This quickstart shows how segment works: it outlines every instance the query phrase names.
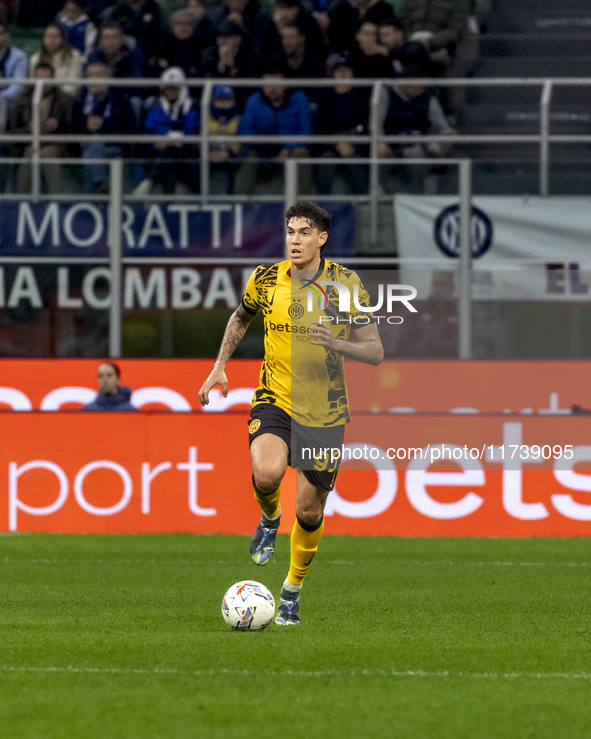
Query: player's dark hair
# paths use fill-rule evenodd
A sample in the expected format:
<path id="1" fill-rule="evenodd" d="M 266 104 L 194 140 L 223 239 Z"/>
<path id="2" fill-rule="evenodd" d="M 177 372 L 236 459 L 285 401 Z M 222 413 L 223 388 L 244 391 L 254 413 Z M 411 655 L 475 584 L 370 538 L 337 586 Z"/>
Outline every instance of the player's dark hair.
<path id="1" fill-rule="evenodd" d="M 115 372 L 118 379 L 120 379 L 121 373 L 120 369 L 118 365 L 110 361 L 104 361 L 106 362 L 101 362 L 101 364 L 104 364 L 112 367 Z"/>
<path id="2" fill-rule="evenodd" d="M 302 218 L 308 220 L 311 226 L 317 228 L 320 233 L 325 231 L 328 233 L 330 228 L 331 220 L 329 213 L 316 204 L 308 201 L 298 201 L 285 212 L 286 226 L 292 218 Z"/>

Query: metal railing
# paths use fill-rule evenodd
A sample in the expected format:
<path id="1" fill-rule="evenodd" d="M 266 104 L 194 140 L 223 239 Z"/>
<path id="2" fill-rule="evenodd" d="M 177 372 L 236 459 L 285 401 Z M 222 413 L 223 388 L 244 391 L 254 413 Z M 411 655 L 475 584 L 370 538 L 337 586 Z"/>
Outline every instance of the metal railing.
<path id="1" fill-rule="evenodd" d="M 370 158 L 338 159 L 339 163 L 368 164 L 370 169 L 370 184 L 367 196 L 355 196 L 354 201 L 368 203 L 370 218 L 370 242 L 376 243 L 378 236 L 378 206 L 386 197 L 380 192 L 379 167 L 387 164 L 430 165 L 444 164 L 458 169 L 460 216 L 460 257 L 457 262 L 458 288 L 458 358 L 472 357 L 472 317 L 470 219 L 472 192 L 472 162 L 468 159 L 447 158 L 437 159 L 379 159 L 378 152 L 380 142 L 401 144 L 421 142 L 449 142 L 449 136 L 384 136 L 379 133 L 379 107 L 381 92 L 388 81 L 350 80 L 355 87 L 372 87 L 370 103 L 370 130 L 367 135 L 323 136 L 236 136 L 231 140 L 241 143 L 280 143 L 327 144 L 345 141 L 369 146 Z M 591 79 L 498 79 L 409 79 L 404 82 L 443 87 L 461 86 L 490 87 L 540 86 L 540 128 L 538 134 L 516 135 L 467 135 L 459 133 L 454 139 L 456 143 L 479 143 L 538 144 L 539 150 L 540 195 L 547 195 L 549 188 L 550 147 L 554 143 L 591 143 L 591 135 L 550 135 L 550 110 L 553 92 L 556 86 L 591 86 Z M 109 266 L 112 295 L 109 311 L 109 345 L 111 357 L 120 356 L 122 351 L 122 283 L 123 267 L 130 259 L 122 255 L 122 209 L 124 200 L 134 200 L 133 196 L 123 194 L 123 160 L 110 160 L 110 194 L 95 198 L 109 202 L 109 259 L 101 261 Z M 154 135 L 89 135 L 83 134 L 63 136 L 42 134 L 39 105 L 45 80 L 26 80 L 35 86 L 33 97 L 33 129 L 30 135 L 0 134 L 0 143 L 26 143 L 32 145 L 32 199 L 41 199 L 41 163 L 80 161 L 67 159 L 52 160 L 40 158 L 41 145 L 48 143 L 103 141 L 107 143 L 154 143 L 162 138 Z M 184 141 L 200 146 L 200 192 L 189 197 L 203 205 L 221 198 L 210 193 L 209 145 L 213 143 L 228 142 L 229 137 L 209 134 L 207 125 L 212 89 L 221 80 L 188 80 L 189 85 L 202 87 L 200 135 L 184 137 Z M 284 191 L 275 197 L 288 205 L 301 195 L 298 185 L 299 167 L 319 163 L 314 158 L 285 160 Z M 276 80 L 272 83 L 293 87 L 319 88 L 339 84 L 339 80 Z M 155 87 L 160 80 L 129 80 L 93 80 L 93 84 L 102 82 L 115 87 Z M 266 79 L 250 80 L 232 80 L 232 86 L 256 88 L 269 83 Z M 244 196 L 223 195 L 223 200 L 234 201 L 245 200 Z M 405 260 L 388 258 L 386 263 L 401 265 Z M 11 257 L 1 257 L 0 263 L 10 263 Z M 379 260 L 372 256 L 371 263 L 376 265 Z M 39 262 L 47 261 L 42 258 L 34 258 Z M 24 82 L 18 79 L 5 82 Z M 82 85 L 88 80 L 77 80 Z M 207 262 L 196 258 L 196 263 Z M 13 197 L 23 198 L 23 193 Z M 134 257 L 134 263 L 141 261 Z"/>
<path id="2" fill-rule="evenodd" d="M 407 135 L 391 136 L 379 135 L 379 104 L 381 92 L 385 86 L 393 84 L 412 84 L 442 88 L 539 87 L 539 132 L 535 134 L 458 134 L 453 139 L 456 144 L 537 144 L 539 149 L 540 196 L 548 195 L 549 187 L 550 145 L 555 144 L 591 143 L 591 134 L 550 134 L 550 111 L 553 93 L 556 87 L 591 86 L 591 78 L 398 78 L 394 80 L 348 80 L 347 84 L 356 87 L 371 88 L 369 124 L 369 133 L 365 135 L 259 136 L 235 136 L 230 139 L 237 143 L 271 143 L 333 144 L 339 141 L 370 145 L 370 198 L 378 196 L 378 150 L 380 142 L 400 144 L 449 142 L 449 135 Z M 47 80 L 35 79 L 5 79 L 2 84 L 33 85 L 33 128 L 31 134 L 0 134 L 0 143 L 25 143 L 32 145 L 31 160 L 33 165 L 32 194 L 36 199 L 40 194 L 40 148 L 43 143 L 64 143 L 65 135 L 41 134 L 40 102 Z M 209 109 L 213 87 L 227 80 L 213 79 L 187 79 L 187 86 L 201 89 L 200 111 L 201 115 L 199 135 L 183 137 L 184 143 L 200 145 L 200 175 L 201 193 L 197 196 L 202 202 L 209 199 L 209 162 L 208 153 L 210 144 L 228 142 L 229 136 L 209 134 L 208 129 Z M 141 134 L 120 135 L 68 134 L 67 141 L 71 143 L 86 143 L 92 141 L 111 143 L 147 144 L 160 140 L 161 136 Z M 272 84 L 293 88 L 324 88 L 343 84 L 339 79 L 273 79 Z M 131 88 L 159 88 L 160 78 L 144 79 L 127 78 L 123 79 L 93 79 L 92 84 L 106 84 L 112 87 Z M 259 88 L 269 84 L 269 79 L 231 79 L 231 85 L 236 88 Z M 83 86 L 89 83 L 88 79 L 76 79 L 67 83 Z"/>
<path id="3" fill-rule="evenodd" d="M 109 256 L 105 257 L 0 256 L 0 265 L 48 264 L 59 265 L 72 263 L 102 265 L 108 270 L 110 282 L 109 325 L 109 356 L 116 358 L 122 356 L 123 280 L 123 269 L 129 265 L 175 264 L 179 259 L 175 257 L 155 257 L 123 256 L 123 229 L 122 231 L 124 199 L 122 187 L 123 177 L 123 159 L 111 159 L 109 163 L 109 189 L 108 202 L 108 232 Z M 460 229 L 460 253 L 456 264 L 458 289 L 458 358 L 469 359 L 472 355 L 471 249 L 470 217 L 471 211 L 471 160 L 446 160 L 447 165 L 457 166 L 459 173 Z M 449 259 L 442 257 L 423 259 L 405 259 L 394 257 L 339 257 L 338 262 L 344 264 L 394 267 L 424 265 L 444 265 L 449 269 Z M 283 195 L 285 208 L 289 207 L 298 196 L 297 179 L 297 168 L 315 160 L 293 160 L 286 162 L 284 191 Z M 203 265 L 219 263 L 220 258 L 194 257 L 183 257 L 182 264 Z M 241 258 L 232 257 L 232 264 L 255 265 L 269 261 L 276 261 L 276 257 L 269 259 L 257 257 Z"/>

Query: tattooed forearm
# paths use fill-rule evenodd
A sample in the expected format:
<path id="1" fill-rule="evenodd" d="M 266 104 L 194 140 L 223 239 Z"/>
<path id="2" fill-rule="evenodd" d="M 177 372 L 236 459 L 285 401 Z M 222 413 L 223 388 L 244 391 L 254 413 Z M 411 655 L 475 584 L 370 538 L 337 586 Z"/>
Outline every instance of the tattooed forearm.
<path id="1" fill-rule="evenodd" d="M 247 312 L 241 304 L 240 304 L 230 318 L 226 327 L 218 355 L 214 366 L 220 366 L 224 367 L 235 349 L 243 337 L 254 315 Z"/>

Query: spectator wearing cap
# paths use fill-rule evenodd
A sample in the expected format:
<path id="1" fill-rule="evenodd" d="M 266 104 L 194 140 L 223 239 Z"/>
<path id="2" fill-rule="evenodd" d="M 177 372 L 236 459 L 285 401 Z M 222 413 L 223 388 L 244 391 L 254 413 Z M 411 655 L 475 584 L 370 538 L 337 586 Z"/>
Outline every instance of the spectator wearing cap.
<path id="1" fill-rule="evenodd" d="M 205 77 L 222 79 L 247 78 L 259 77 L 263 68 L 263 60 L 253 49 L 249 38 L 242 27 L 234 21 L 227 21 L 218 32 L 216 39 L 216 45 L 205 51 L 203 55 L 203 73 Z M 252 90 L 244 87 L 240 87 L 235 90 L 238 109 L 241 113 Z"/>
<path id="2" fill-rule="evenodd" d="M 320 135 L 367 135 L 369 119 L 369 104 L 366 90 L 349 84 L 354 75 L 348 55 L 334 53 L 327 60 L 327 72 L 332 79 L 340 81 L 338 85 L 323 90 L 323 94 L 319 101 L 315 119 L 314 132 Z M 365 144 L 360 145 L 353 142 L 340 141 L 335 144 L 321 144 L 320 157 L 325 160 L 332 159 L 333 163 L 322 163 L 315 167 L 317 192 L 323 194 L 329 194 L 338 175 L 346 186 L 354 194 L 367 194 L 369 182 L 368 167 L 364 164 L 339 164 L 338 159 L 349 159 L 368 156 L 369 147 Z"/>
<path id="3" fill-rule="evenodd" d="M 212 7 L 208 14 L 218 34 L 228 21 L 236 22 L 250 39 L 253 49 L 258 53 L 265 51 L 264 44 L 272 24 L 271 18 L 261 7 L 259 0 L 225 0 L 220 4 Z"/>
<path id="4" fill-rule="evenodd" d="M 239 128 L 240 118 L 237 109 L 235 94 L 233 88 L 227 85 L 219 85 L 213 88 L 208 123 L 208 134 L 228 137 L 228 142 L 210 143 L 209 150 L 210 171 L 212 175 L 212 181 L 219 183 L 226 194 L 233 194 L 235 176 L 238 168 L 237 158 L 241 146 L 229 138 L 236 136 Z"/>
<path id="5" fill-rule="evenodd" d="M 336 0 L 335 4 L 330 6 L 328 12 L 330 23 L 328 28 L 329 48 L 331 52 L 346 51 L 352 51 L 356 46 L 355 36 L 361 23 L 365 21 L 376 24 L 386 18 L 394 16 L 394 11 L 391 5 L 385 0 Z"/>
<path id="6" fill-rule="evenodd" d="M 239 135 L 250 136 L 309 136 L 311 132 L 311 114 L 309 101 L 304 92 L 291 90 L 276 82 L 285 78 L 279 69 L 269 68 L 263 75 L 266 81 L 261 91 L 253 93 L 248 99 L 245 110 L 240 122 Z M 251 194 L 259 180 L 268 181 L 282 175 L 283 167 L 277 164 L 290 157 L 307 157 L 309 153 L 306 144 L 291 141 L 287 143 L 247 144 L 241 152 L 245 159 L 237 175 L 236 182 L 236 192 L 240 194 Z M 310 167 L 302 166 L 300 170 L 300 190 L 305 193 L 312 192 Z"/>
<path id="7" fill-rule="evenodd" d="M 388 143 L 383 141 L 379 143 L 379 158 L 399 157 L 404 158 L 442 157 L 453 145 L 452 137 L 457 133 L 447 120 L 440 102 L 433 90 L 420 83 L 408 83 L 402 78 L 398 83 L 384 86 L 379 104 L 378 135 L 414 135 L 418 137 L 429 134 L 450 136 L 449 142 L 434 142 Z M 399 167 L 387 167 L 383 181 L 384 188 L 391 193 L 397 187 L 412 191 L 420 189 L 421 176 L 417 167 Z M 409 79 L 422 79 L 427 75 L 421 66 L 409 65 L 403 69 L 403 77 Z"/>
<path id="8" fill-rule="evenodd" d="M 177 67 L 171 67 L 163 72 L 160 78 L 160 94 L 157 106 L 147 115 L 144 126 L 145 133 L 161 136 L 161 140 L 151 146 L 151 154 L 154 158 L 148 177 L 136 189 L 135 194 L 148 194 L 153 186 L 159 186 L 165 194 L 194 191 L 198 186 L 199 181 L 197 160 L 198 150 L 197 145 L 183 143 L 184 136 L 199 135 L 200 115 L 189 92 L 184 71 Z"/>
<path id="9" fill-rule="evenodd" d="M 98 32 L 97 28 L 88 15 L 86 11 L 86 0 L 66 0 L 62 9 L 56 17 L 55 21 L 59 26 L 71 47 L 75 49 L 84 57 L 90 52 L 96 41 Z"/>

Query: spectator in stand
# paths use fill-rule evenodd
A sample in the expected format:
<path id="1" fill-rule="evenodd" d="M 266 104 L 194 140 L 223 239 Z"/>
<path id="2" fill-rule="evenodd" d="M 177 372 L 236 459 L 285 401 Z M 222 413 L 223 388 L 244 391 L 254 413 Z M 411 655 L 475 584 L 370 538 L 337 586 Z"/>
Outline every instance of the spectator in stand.
<path id="1" fill-rule="evenodd" d="M 311 116 L 309 100 L 303 92 L 293 91 L 281 84 L 276 83 L 285 77 L 280 70 L 269 68 L 262 76 L 268 81 L 263 88 L 249 97 L 239 125 L 239 135 L 279 136 L 296 135 L 310 136 L 311 132 Z M 283 168 L 279 163 L 290 157 L 308 157 L 309 152 L 305 144 L 291 141 L 289 143 L 247 144 L 241 153 L 246 158 L 237 174 L 236 181 L 236 192 L 240 194 L 251 194 L 259 180 L 268 181 L 278 175 L 282 176 Z M 300 170 L 300 190 L 304 193 L 312 192 L 310 167 L 302 166 Z"/>
<path id="2" fill-rule="evenodd" d="M 134 39 L 125 37 L 118 21 L 104 21 L 99 30 L 97 47 L 88 54 L 88 65 L 94 64 L 98 62 L 108 65 L 112 71 L 110 75 L 117 79 L 130 78 L 142 78 L 144 74 L 144 59 L 140 48 Z M 135 125 L 139 127 L 142 114 L 143 98 L 148 88 L 133 87 L 126 90 L 126 94 L 130 96 L 130 100 L 135 118 Z M 124 88 L 119 88 L 121 92 Z"/>
<path id="3" fill-rule="evenodd" d="M 82 96 L 82 113 L 78 132 L 86 134 L 111 135 L 117 134 L 126 135 L 136 133 L 134 113 L 123 89 L 91 81 L 99 79 L 108 79 L 113 77 L 112 70 L 106 62 L 97 61 L 88 64 L 86 71 L 87 87 Z M 82 145 L 82 158 L 87 159 L 105 159 L 123 157 L 127 149 L 126 145 L 109 143 L 101 141 L 92 141 Z M 101 162 L 85 165 L 84 171 L 87 191 L 103 193 L 108 192 L 108 172 L 107 165 Z"/>
<path id="4" fill-rule="evenodd" d="M 6 23 L 0 23 L 0 77 L 7 78 L 27 78 L 27 58 L 24 52 L 11 44 L 11 37 L 9 29 Z M 0 85 L 0 133 L 5 133 L 9 127 L 10 117 L 14 102 L 24 89 L 24 86 L 17 83 L 13 83 L 9 85 Z M 4 192 L 7 184 L 8 168 L 5 164 L 0 169 L 0 192 Z M 0 144 L 0 156 L 8 156 L 9 151 L 7 146 Z"/>
<path id="5" fill-rule="evenodd" d="M 7 53 L 9 49 L 10 36 L 8 32 L 8 13 L 4 8 L 0 8 L 0 77 L 5 76 L 5 63 L 8 58 Z M 6 88 L 0 85 L 0 134 L 6 133 L 9 127 L 9 113 L 10 101 L 15 95 L 7 97 L 3 94 Z M 9 167 L 3 164 L 0 168 L 0 192 L 5 192 L 8 177 Z M 8 145 L 0 144 L 0 157 L 8 157 L 10 152 Z M 26 76 L 26 54 L 25 59 L 24 73 L 18 76 Z M 18 95 L 20 91 L 17 89 L 15 94 Z"/>
<path id="6" fill-rule="evenodd" d="M 300 79 L 324 77 L 325 65 L 324 57 L 319 54 L 309 45 L 305 36 L 296 22 L 291 22 L 282 26 L 279 32 L 281 41 L 281 52 L 272 59 L 272 64 L 279 67 L 286 78 Z M 303 89 L 311 101 L 316 101 L 320 92 L 320 88 Z"/>
<path id="7" fill-rule="evenodd" d="M 350 53 L 350 61 L 355 77 L 364 79 L 375 78 L 392 78 L 393 70 L 387 54 L 387 50 L 378 44 L 378 27 L 376 23 L 365 21 L 360 24 L 355 37 L 355 43 Z"/>
<path id="8" fill-rule="evenodd" d="M 161 93 L 156 107 L 148 114 L 144 125 L 145 133 L 159 135 L 163 139 L 151 146 L 151 154 L 155 161 L 149 169 L 148 180 L 141 183 L 134 194 L 148 194 L 153 185 L 161 187 L 163 193 L 168 194 L 194 191 L 199 182 L 199 173 L 197 161 L 198 149 L 197 144 L 187 144 L 183 142 L 184 136 L 199 135 L 200 116 L 190 95 L 183 70 L 178 67 L 171 67 L 162 73 L 160 87 Z"/>
<path id="9" fill-rule="evenodd" d="M 97 27 L 90 19 L 86 11 L 86 0 L 66 0 L 62 10 L 56 17 L 55 21 L 59 26 L 71 47 L 75 49 L 85 58 L 93 47 L 97 39 Z"/>
<path id="10" fill-rule="evenodd" d="M 6 20 L 0 23 L 0 77 L 9 78 L 25 78 L 27 74 L 27 56 L 25 52 L 10 43 L 10 32 Z M 15 100 L 25 88 L 21 85 L 14 83 L 10 85 L 0 85 L 0 133 L 6 133 L 10 124 L 10 114 Z M 5 192 L 8 176 L 8 165 L 0 165 L 0 192 Z M 9 155 L 9 147 L 0 143 L 0 157 L 5 157 Z"/>
<path id="11" fill-rule="evenodd" d="M 240 121 L 240 117 L 237 111 L 236 98 L 232 87 L 225 85 L 219 85 L 213 89 L 208 122 L 208 133 L 212 135 L 231 137 L 237 135 Z M 225 194 L 232 194 L 234 190 L 234 181 L 238 166 L 236 159 L 240 150 L 240 144 L 229 142 L 211 143 L 209 149 L 210 170 L 213 181 L 226 180 L 222 183 Z"/>
<path id="12" fill-rule="evenodd" d="M 23 79 L 27 77 L 27 71 L 28 61 L 25 52 L 11 44 L 11 36 L 10 31 L 7 25 L 0 23 L 0 77 L 7 79 Z M 12 83 L 8 85 L 0 85 L 0 107 L 4 109 L 5 114 L 9 114 L 13 103 L 17 97 L 24 89 L 23 85 L 16 83 Z"/>
<path id="13" fill-rule="evenodd" d="M 328 7 L 329 3 L 328 0 L 304 0 L 303 5 L 305 9 L 313 18 L 318 26 L 324 34 L 328 29 L 330 22 L 328 11 Z"/>
<path id="14" fill-rule="evenodd" d="M 401 76 L 404 66 L 411 64 L 417 64 L 421 66 L 430 74 L 434 72 L 429 54 L 423 44 L 418 41 L 407 41 L 405 36 L 404 27 L 401 21 L 396 18 L 392 17 L 381 21 L 378 25 L 378 45 L 387 50 L 389 62 L 391 62 L 394 76 Z"/>
<path id="15" fill-rule="evenodd" d="M 242 27 L 251 40 L 252 46 L 255 52 L 261 53 L 272 23 L 271 19 L 268 14 L 261 9 L 259 0 L 224 0 L 221 4 L 212 8 L 209 12 L 211 20 L 218 34 L 228 21 L 236 23 Z"/>
<path id="16" fill-rule="evenodd" d="M 323 90 L 323 94 L 319 101 L 315 122 L 315 133 L 319 135 L 368 135 L 369 108 L 366 90 L 352 86 L 349 81 L 355 77 L 348 56 L 333 53 L 327 60 L 327 70 L 331 78 L 339 81 L 338 85 Z M 340 175 L 353 194 L 368 194 L 369 174 L 367 165 L 327 163 L 316 166 L 316 183 L 318 193 L 330 194 L 336 175 Z M 339 141 L 335 144 L 321 144 L 321 158 L 337 160 L 368 156 L 369 148 L 367 144 L 358 145 L 352 142 Z"/>
<path id="17" fill-rule="evenodd" d="M 79 51 L 71 47 L 58 24 L 51 24 L 45 29 L 40 50 L 31 56 L 29 69 L 34 70 L 42 62 L 48 64 L 53 68 L 55 79 L 61 82 L 71 80 L 81 79 L 83 75 L 83 59 Z M 63 91 L 75 97 L 79 94 L 80 84 L 61 84 L 60 86 Z"/>
<path id="18" fill-rule="evenodd" d="M 407 37 L 411 41 L 418 41 L 422 43 L 429 54 L 433 63 L 437 65 L 439 74 L 444 75 L 450 71 L 458 43 L 466 31 L 469 14 L 469 5 L 468 0 L 403 0 L 400 12 L 400 19 L 404 25 Z"/>
<path id="19" fill-rule="evenodd" d="M 271 36 L 267 40 L 267 44 L 265 48 L 265 55 L 270 56 L 279 49 L 273 49 L 273 43 L 278 44 L 280 40 L 277 36 L 283 27 L 289 24 L 297 24 L 305 38 L 308 48 L 320 55 L 324 56 L 325 41 L 323 29 L 319 27 L 313 16 L 305 9 L 299 0 L 276 0 L 273 15 L 274 27 L 271 32 Z M 278 39 L 275 43 L 272 38 Z"/>
<path id="20" fill-rule="evenodd" d="M 118 0 L 109 13 L 109 20 L 115 21 L 120 24 L 123 34 L 134 39 L 137 43 L 142 53 L 145 65 L 144 70 L 145 75 L 157 68 L 157 61 L 160 56 L 164 40 L 168 31 L 168 22 L 157 0 Z"/>
<path id="21" fill-rule="evenodd" d="M 361 23 L 365 21 L 376 24 L 388 17 L 394 16 L 393 7 L 385 0 L 337 0 L 334 5 L 329 8 L 329 13 L 330 24 L 328 30 L 330 52 L 350 51 L 355 48 L 356 43 L 355 36 Z"/>
<path id="22" fill-rule="evenodd" d="M 105 362 L 98 365 L 97 376 L 99 387 L 99 392 L 93 401 L 85 405 L 80 409 L 83 411 L 138 411 L 131 403 L 131 388 L 119 385 L 121 373 L 120 368 L 115 363 L 109 362 Z"/>
<path id="23" fill-rule="evenodd" d="M 404 158 L 443 157 L 453 145 L 452 137 L 457 133 L 447 121 L 442 106 L 434 92 L 421 84 L 409 84 L 403 81 L 383 88 L 378 117 L 378 135 L 444 135 L 450 137 L 449 142 L 436 142 L 388 143 L 383 141 L 379 143 L 379 158 L 399 157 Z M 387 192 L 393 192 L 397 186 L 410 191 L 416 191 L 420 184 L 420 174 L 417 167 L 405 167 L 397 166 L 387 168 L 383 184 Z M 403 77 L 419 79 L 426 76 L 423 67 L 410 65 L 403 70 Z"/>
<path id="24" fill-rule="evenodd" d="M 165 39 L 158 63 L 158 70 L 154 70 L 153 74 L 160 74 L 163 70 L 173 67 L 178 67 L 183 70 L 187 78 L 196 78 L 202 76 L 202 54 L 205 48 L 200 45 L 195 33 L 197 24 L 197 19 L 191 11 L 184 9 L 174 11 L 170 19 L 171 31 Z"/>
<path id="25" fill-rule="evenodd" d="M 57 85 L 47 83 L 43 88 L 43 94 L 40 104 L 40 114 L 41 134 L 72 134 L 74 130 L 74 99 Z M 11 132 L 15 134 L 31 134 L 33 130 L 33 86 L 29 86 L 17 99 L 12 113 Z M 44 163 L 41 170 L 48 194 L 61 194 L 62 188 L 61 167 L 57 164 Z M 43 159 L 51 158 L 56 159 L 70 154 L 70 144 L 42 143 L 38 155 Z M 31 167 L 28 162 L 19 165 L 17 180 L 17 192 L 28 194 L 31 190 Z M 52 80 L 55 76 L 54 68 L 47 62 L 39 62 L 33 69 L 33 75 L 35 79 Z M 18 145 L 19 154 L 28 160 L 31 156 L 33 145 Z"/>
<path id="26" fill-rule="evenodd" d="M 205 51 L 203 57 L 203 72 L 205 77 L 226 79 L 237 78 L 255 78 L 261 75 L 263 67 L 263 60 L 253 49 L 249 38 L 242 27 L 234 21 L 228 21 L 221 27 L 216 38 L 216 45 Z M 239 113 L 243 111 L 246 100 L 253 90 L 242 87 L 235 90 Z"/>
<path id="27" fill-rule="evenodd" d="M 142 78 L 144 70 L 144 59 L 140 48 L 134 40 L 126 38 L 121 26 L 117 21 L 104 21 L 99 30 L 97 47 L 88 54 L 88 64 L 93 64 L 97 62 L 102 62 L 110 65 L 114 78 Z"/>
<path id="28" fill-rule="evenodd" d="M 199 49 L 204 50 L 215 44 L 216 32 L 215 28 L 209 17 L 206 13 L 207 7 L 205 0 L 181 0 L 181 5 L 175 10 L 184 10 L 190 12 L 194 16 L 196 24 L 193 34 L 195 42 Z"/>

